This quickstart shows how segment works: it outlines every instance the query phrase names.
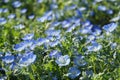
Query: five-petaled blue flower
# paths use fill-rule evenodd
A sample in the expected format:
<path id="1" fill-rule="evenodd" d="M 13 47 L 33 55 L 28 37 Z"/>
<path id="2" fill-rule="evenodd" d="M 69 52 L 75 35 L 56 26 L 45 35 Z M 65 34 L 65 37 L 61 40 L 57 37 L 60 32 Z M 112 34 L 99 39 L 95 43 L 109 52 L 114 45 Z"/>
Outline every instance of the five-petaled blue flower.
<path id="1" fill-rule="evenodd" d="M 74 79 L 80 75 L 81 73 L 81 72 L 78 68 L 74 67 L 70 67 L 67 74 L 69 78 Z"/>
<path id="2" fill-rule="evenodd" d="M 57 58 L 55 62 L 59 65 L 57 66 L 64 66 L 69 65 L 70 61 L 70 57 L 67 55 L 63 55 L 65 56 L 61 56 Z"/>

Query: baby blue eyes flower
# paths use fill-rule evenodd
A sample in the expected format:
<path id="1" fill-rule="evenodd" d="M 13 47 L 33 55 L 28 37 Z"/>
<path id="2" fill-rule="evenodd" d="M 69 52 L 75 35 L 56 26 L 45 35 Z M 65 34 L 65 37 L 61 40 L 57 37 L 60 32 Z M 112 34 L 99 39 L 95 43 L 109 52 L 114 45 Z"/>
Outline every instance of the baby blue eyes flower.
<path id="1" fill-rule="evenodd" d="M 8 18 L 11 19 L 15 18 L 15 14 L 12 14 L 8 15 Z"/>
<path id="2" fill-rule="evenodd" d="M 102 11 L 106 11 L 108 9 L 104 6 L 100 5 L 99 7 L 98 5 L 98 10 Z"/>
<path id="3" fill-rule="evenodd" d="M 30 40 L 35 36 L 33 35 L 35 34 L 31 33 L 26 35 L 21 39 L 26 40 Z"/>
<path id="4" fill-rule="evenodd" d="M 113 14 L 113 10 L 107 10 L 107 14 Z"/>
<path id="5" fill-rule="evenodd" d="M 75 67 L 70 67 L 67 74 L 69 78 L 74 79 L 80 75 L 81 73 L 81 71 Z"/>
<path id="6" fill-rule="evenodd" d="M 2 25 L 6 24 L 7 20 L 4 18 L 0 18 L 0 25 Z"/>
<path id="7" fill-rule="evenodd" d="M 44 38 L 40 38 L 36 41 L 37 45 L 38 46 L 39 46 L 45 43 L 48 43 L 50 41 L 48 39 Z"/>
<path id="8" fill-rule="evenodd" d="M 52 50 L 54 51 L 51 51 L 49 55 L 51 59 L 52 58 L 57 58 L 61 56 L 61 53 L 56 50 Z"/>
<path id="9" fill-rule="evenodd" d="M 23 4 L 19 1 L 15 1 L 14 3 L 13 1 L 13 5 L 12 3 L 13 7 L 17 8 L 21 6 Z"/>
<path id="10" fill-rule="evenodd" d="M 15 26 L 15 29 L 22 29 L 26 27 L 22 24 L 18 24 L 20 25 Z"/>
<path id="11" fill-rule="evenodd" d="M 3 58 L 2 61 L 6 63 L 12 63 L 14 60 L 14 56 L 10 54 L 6 54 Z"/>
<path id="12" fill-rule="evenodd" d="M 117 25 L 116 23 L 109 23 L 111 24 L 104 25 L 103 28 L 105 31 L 110 32 L 114 31 L 116 29 Z"/>
<path id="13" fill-rule="evenodd" d="M 25 49 L 26 48 L 31 46 L 33 42 L 32 40 L 28 40 L 24 41 L 20 43 L 15 45 L 13 49 L 17 51 L 21 51 Z"/>
<path id="14" fill-rule="evenodd" d="M 68 28 L 71 24 L 69 21 L 65 20 L 62 22 L 62 27 L 64 28 Z"/>
<path id="15" fill-rule="evenodd" d="M 67 55 L 63 55 L 65 56 L 61 56 L 57 58 L 55 62 L 59 65 L 57 66 L 65 66 L 69 65 L 70 61 L 70 57 Z"/>
<path id="16" fill-rule="evenodd" d="M 33 63 L 36 59 L 36 55 L 34 54 L 32 53 L 34 52 L 30 52 L 25 54 L 24 54 L 22 58 L 20 59 L 18 64 L 20 65 L 18 66 L 25 67 L 26 67 Z"/>
<path id="17" fill-rule="evenodd" d="M 86 65 L 86 61 L 84 60 L 84 56 L 79 55 L 81 56 L 76 56 L 74 59 L 74 64 L 78 66 L 85 66 Z"/>
<path id="18" fill-rule="evenodd" d="M 27 16 L 29 17 L 27 18 L 32 19 L 36 16 L 32 14 L 32 15 Z"/>
<path id="19" fill-rule="evenodd" d="M 42 3 L 44 1 L 42 0 L 37 0 L 37 3 Z"/>
<path id="20" fill-rule="evenodd" d="M 88 51 L 95 51 L 93 52 L 99 51 L 102 47 L 103 46 L 95 42 L 93 43 L 92 44 L 92 45 L 87 47 Z"/>
<path id="21" fill-rule="evenodd" d="M 20 11 L 22 14 L 23 14 L 27 12 L 27 9 L 25 8 Z"/>
<path id="22" fill-rule="evenodd" d="M 58 30 L 48 30 L 45 32 L 47 36 L 56 36 L 60 35 L 60 32 L 62 31 Z"/>

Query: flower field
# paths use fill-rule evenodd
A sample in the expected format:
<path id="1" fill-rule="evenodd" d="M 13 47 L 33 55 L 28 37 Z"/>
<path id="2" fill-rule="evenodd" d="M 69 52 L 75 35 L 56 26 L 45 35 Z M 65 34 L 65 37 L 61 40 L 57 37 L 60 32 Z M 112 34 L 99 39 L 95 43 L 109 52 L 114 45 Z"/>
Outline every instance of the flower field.
<path id="1" fill-rule="evenodd" d="M 0 0 L 0 80 L 120 80 L 120 0 Z"/>

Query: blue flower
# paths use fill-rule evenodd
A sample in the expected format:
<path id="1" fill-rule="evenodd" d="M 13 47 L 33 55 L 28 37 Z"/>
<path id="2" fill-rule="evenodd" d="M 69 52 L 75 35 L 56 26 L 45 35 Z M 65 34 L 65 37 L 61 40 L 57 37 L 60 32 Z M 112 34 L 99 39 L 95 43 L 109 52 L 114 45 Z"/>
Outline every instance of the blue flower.
<path id="1" fill-rule="evenodd" d="M 7 20 L 4 18 L 0 18 L 0 25 L 2 25 L 6 24 Z"/>
<path id="2" fill-rule="evenodd" d="M 18 24 L 20 25 L 15 26 L 15 29 L 22 29 L 26 27 L 22 24 Z"/>
<path id="3" fill-rule="evenodd" d="M 103 46 L 97 43 L 97 42 L 93 42 L 92 45 L 87 47 L 88 51 L 96 51 L 94 52 L 99 51 L 102 47 Z"/>
<path id="4" fill-rule="evenodd" d="M 42 0 L 37 0 L 37 3 L 42 3 L 44 1 Z"/>
<path id="5" fill-rule="evenodd" d="M 68 28 L 66 32 L 72 32 L 76 27 L 76 25 L 72 25 L 72 26 Z"/>
<path id="6" fill-rule="evenodd" d="M 12 14 L 8 15 L 8 18 L 11 19 L 15 18 L 15 14 Z"/>
<path id="7" fill-rule="evenodd" d="M 45 34 L 48 36 L 56 36 L 60 35 L 61 30 L 48 30 L 44 32 L 46 33 Z"/>
<path id="8" fill-rule="evenodd" d="M 57 58 L 61 56 L 61 53 L 56 50 L 52 50 L 54 51 L 51 51 L 49 55 L 51 59 L 52 58 Z"/>
<path id="9" fill-rule="evenodd" d="M 63 28 L 67 28 L 71 26 L 71 22 L 67 20 L 65 20 L 62 22 L 62 26 Z"/>
<path id="10" fill-rule="evenodd" d="M 14 62 L 14 56 L 12 55 L 7 53 L 2 59 L 2 61 L 6 63 L 10 63 Z"/>
<path id="11" fill-rule="evenodd" d="M 70 57 L 67 55 L 63 55 L 65 56 L 61 56 L 57 58 L 55 62 L 59 65 L 57 66 L 65 66 L 69 65 L 70 61 Z"/>
<path id="12" fill-rule="evenodd" d="M 75 67 L 70 67 L 67 74 L 69 78 L 74 79 L 80 75 L 81 73 L 81 71 Z"/>
<path id="13" fill-rule="evenodd" d="M 36 55 L 34 54 L 32 53 L 34 52 L 28 52 L 30 53 L 25 53 L 19 61 L 18 65 L 19 63 L 19 66 L 24 67 L 26 67 L 33 63 L 36 59 Z"/>
<path id="14" fill-rule="evenodd" d="M 20 12 L 23 14 L 27 12 L 27 9 L 25 8 L 23 8 Z"/>
<path id="15" fill-rule="evenodd" d="M 81 29 L 80 30 L 81 35 L 82 34 L 86 34 L 91 33 L 91 29 L 85 28 Z"/>
<path id="16" fill-rule="evenodd" d="M 21 51 L 26 49 L 25 48 L 29 47 L 33 44 L 33 40 L 27 40 L 25 41 L 24 41 L 18 44 L 14 45 L 14 48 L 13 49 L 17 51 Z"/>
<path id="17" fill-rule="evenodd" d="M 36 42 L 37 46 L 39 46 L 49 42 L 50 41 L 46 38 L 38 38 Z"/>
<path id="18" fill-rule="evenodd" d="M 74 59 L 74 64 L 78 66 L 85 66 L 86 65 L 86 61 L 84 60 L 84 56 L 80 55 L 78 57 L 77 55 Z"/>
<path id="19" fill-rule="evenodd" d="M 27 18 L 32 19 L 36 16 L 32 14 L 32 15 L 27 16 L 29 17 Z"/>
<path id="20" fill-rule="evenodd" d="M 113 10 L 107 10 L 107 14 L 113 14 Z"/>
<path id="21" fill-rule="evenodd" d="M 52 47 L 54 47 L 60 43 L 60 41 L 59 40 L 55 40 L 57 41 L 49 42 L 49 45 Z"/>
<path id="22" fill-rule="evenodd" d="M 104 25 L 103 28 L 105 31 L 110 32 L 114 31 L 116 29 L 117 25 L 116 23 L 109 23 L 111 24 Z"/>
<path id="23" fill-rule="evenodd" d="M 26 40 L 31 40 L 34 36 L 34 34 L 32 33 L 30 33 L 26 35 L 21 39 Z"/>
<path id="24" fill-rule="evenodd" d="M 12 3 L 13 7 L 17 8 L 21 6 L 23 4 L 19 1 L 16 1 Z"/>
<path id="25" fill-rule="evenodd" d="M 98 10 L 102 11 L 106 11 L 108 9 L 104 6 L 100 5 L 99 7 L 98 5 Z"/>
<path id="26" fill-rule="evenodd" d="M 8 0 L 3 0 L 4 3 L 8 3 L 10 1 Z"/>

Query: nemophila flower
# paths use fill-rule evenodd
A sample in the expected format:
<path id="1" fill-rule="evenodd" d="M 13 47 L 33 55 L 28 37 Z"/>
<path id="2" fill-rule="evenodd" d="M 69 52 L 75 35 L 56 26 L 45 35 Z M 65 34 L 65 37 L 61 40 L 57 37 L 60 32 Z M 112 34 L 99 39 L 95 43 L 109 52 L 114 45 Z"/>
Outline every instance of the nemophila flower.
<path id="1" fill-rule="evenodd" d="M 32 40 L 32 44 L 33 45 L 29 46 L 30 50 L 34 50 L 35 48 L 35 47 L 39 46 L 37 45 L 37 41 L 36 40 Z"/>
<path id="2" fill-rule="evenodd" d="M 19 1 L 15 1 L 12 3 L 13 7 L 17 8 L 21 6 L 23 4 Z"/>
<path id="3" fill-rule="evenodd" d="M 45 22 L 47 20 L 47 16 L 43 16 L 39 18 L 37 18 L 38 23 L 39 22 Z"/>
<path id="4" fill-rule="evenodd" d="M 0 17 L 0 25 L 2 25 L 6 24 L 7 20 L 6 19 L 2 17 L 1 19 Z"/>
<path id="5" fill-rule="evenodd" d="M 8 64 L 9 63 L 10 63 L 14 62 L 14 58 L 15 59 L 13 55 L 9 53 L 7 53 L 2 59 L 2 61 Z"/>
<path id="6" fill-rule="evenodd" d="M 92 34 L 96 36 L 100 35 L 102 31 L 98 26 L 93 26 L 92 29 Z"/>
<path id="7" fill-rule="evenodd" d="M 46 38 L 38 38 L 36 42 L 37 46 L 43 45 L 44 43 L 48 43 L 50 41 Z"/>
<path id="8" fill-rule="evenodd" d="M 70 61 L 70 57 L 67 55 L 62 56 L 58 57 L 55 61 L 58 65 L 59 66 L 65 66 L 69 65 Z"/>
<path id="9" fill-rule="evenodd" d="M 8 8 L 3 8 L 3 11 L 1 12 L 5 13 L 9 11 Z"/>
<path id="10" fill-rule="evenodd" d="M 65 19 L 62 23 L 62 27 L 65 28 L 69 28 L 67 27 L 71 26 L 71 22 L 66 20 Z"/>
<path id="11" fill-rule="evenodd" d="M 91 29 L 85 28 L 81 29 L 80 28 L 80 33 L 83 34 L 88 34 L 92 32 Z"/>
<path id="12" fill-rule="evenodd" d="M 26 40 L 31 40 L 34 36 L 34 34 L 32 33 L 30 33 L 26 35 L 21 39 Z"/>
<path id="13" fill-rule="evenodd" d="M 74 60 L 73 60 L 75 65 L 80 66 L 85 66 L 86 65 L 86 61 L 84 60 L 84 56 L 80 55 L 76 56 L 75 56 Z"/>
<path id="14" fill-rule="evenodd" d="M 82 17 L 82 13 L 78 8 L 75 12 L 75 16 Z"/>
<path id="15" fill-rule="evenodd" d="M 33 42 L 32 40 L 27 40 L 25 41 L 24 41 L 18 44 L 14 45 L 14 48 L 13 49 L 17 51 L 21 51 L 25 49 L 26 48 L 31 46 Z"/>
<path id="16" fill-rule="evenodd" d="M 76 27 L 77 26 L 73 24 L 72 26 L 68 28 L 66 32 L 72 32 Z"/>
<path id="17" fill-rule="evenodd" d="M 97 43 L 98 42 L 93 42 L 91 46 L 87 46 L 88 51 L 95 51 L 95 52 L 100 50 L 102 47 L 103 46 Z"/>
<path id="18" fill-rule="evenodd" d="M 60 35 L 61 30 L 46 30 L 45 33 L 47 36 L 56 36 Z"/>
<path id="19" fill-rule="evenodd" d="M 86 27 L 92 24 L 91 23 L 89 20 L 86 20 L 86 21 L 82 23 L 83 28 L 84 27 Z"/>
<path id="20" fill-rule="evenodd" d="M 98 5 L 98 10 L 102 11 L 106 11 L 107 10 L 106 6 L 104 6 L 100 5 L 99 7 Z"/>
<path id="21" fill-rule="evenodd" d="M 4 12 L 3 11 L 3 8 L 0 8 L 0 13 Z"/>
<path id="22" fill-rule="evenodd" d="M 3 0 L 4 3 L 8 3 L 10 1 L 8 0 Z"/>
<path id="23" fill-rule="evenodd" d="M 106 13 L 109 14 L 113 14 L 113 10 L 109 9 L 111 10 L 107 10 Z"/>
<path id="24" fill-rule="evenodd" d="M 82 6 L 82 7 L 79 8 L 80 11 L 84 11 L 88 8 Z"/>
<path id="25" fill-rule="evenodd" d="M 62 23 L 57 21 L 56 21 L 52 23 L 51 23 L 50 27 L 56 27 L 60 25 Z"/>
<path id="26" fill-rule="evenodd" d="M 74 19 L 74 22 L 75 26 L 80 26 L 81 22 L 82 21 L 78 18 Z"/>
<path id="27" fill-rule="evenodd" d="M 78 68 L 74 67 L 70 67 L 68 71 L 67 76 L 72 79 L 74 79 L 80 75 L 81 73 L 81 72 Z"/>
<path id="28" fill-rule="evenodd" d="M 45 12 L 44 16 L 48 17 L 52 15 L 53 13 L 53 11 L 51 10 L 46 12 Z"/>
<path id="29" fill-rule="evenodd" d="M 104 25 L 103 28 L 105 31 L 110 32 L 114 31 L 117 27 L 117 24 L 115 23 L 109 23 L 111 24 Z"/>
<path id="30" fill-rule="evenodd" d="M 21 9 L 20 13 L 21 11 L 21 14 L 23 14 L 27 12 L 27 10 L 28 9 L 25 8 Z"/>
<path id="31" fill-rule="evenodd" d="M 53 12 L 51 11 L 47 11 L 42 17 L 38 18 L 37 17 L 37 21 L 41 22 L 45 22 L 45 21 L 49 20 L 49 19 L 51 16 Z"/>
<path id="32" fill-rule="evenodd" d="M 95 39 L 96 37 L 94 35 L 90 35 L 87 37 L 88 41 L 96 40 Z"/>
<path id="33" fill-rule="evenodd" d="M 58 40 L 56 40 L 48 43 L 50 47 L 54 47 L 60 43 L 60 41 Z"/>
<path id="34" fill-rule="evenodd" d="M 62 54 L 62 53 L 56 50 L 52 50 L 54 51 L 51 51 L 49 55 L 51 59 L 52 58 L 57 58 L 61 56 Z"/>
<path id="35" fill-rule="evenodd" d="M 58 7 L 58 5 L 54 3 L 50 5 L 50 8 L 53 9 L 57 9 Z"/>
<path id="36" fill-rule="evenodd" d="M 104 0 L 102 0 L 95 0 L 95 2 L 100 2 Z"/>
<path id="37" fill-rule="evenodd" d="M 25 25 L 21 24 L 14 26 L 16 30 L 17 29 L 21 29 L 25 28 Z"/>
<path id="38" fill-rule="evenodd" d="M 42 0 L 37 0 L 37 3 L 42 3 L 44 1 Z"/>
<path id="39" fill-rule="evenodd" d="M 36 16 L 33 14 L 31 15 L 30 16 L 29 14 L 28 19 L 32 19 Z"/>
<path id="40" fill-rule="evenodd" d="M 34 54 L 32 53 L 34 52 L 28 52 L 30 53 L 26 53 L 20 58 L 22 59 L 20 59 L 18 64 L 20 65 L 18 66 L 25 67 L 26 67 L 33 63 L 36 59 L 36 55 Z"/>
<path id="41" fill-rule="evenodd" d="M 15 18 L 16 15 L 15 14 L 11 14 L 7 16 L 9 17 L 7 18 L 11 19 Z"/>

